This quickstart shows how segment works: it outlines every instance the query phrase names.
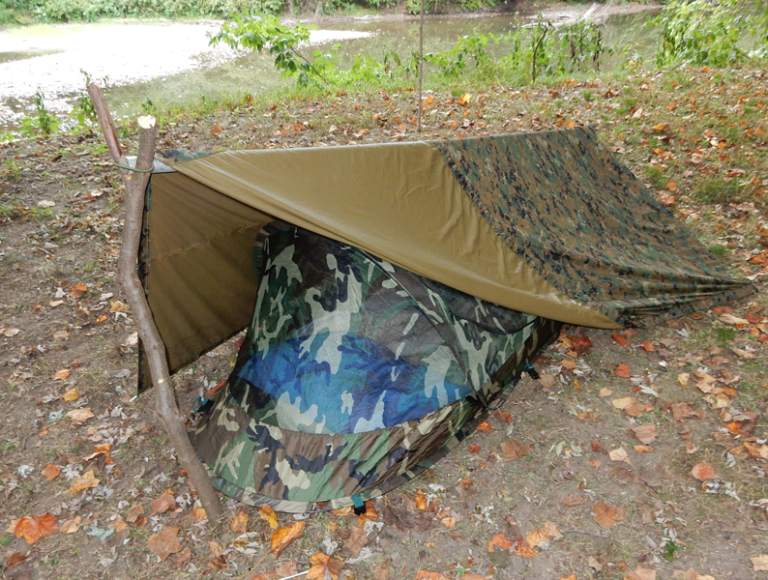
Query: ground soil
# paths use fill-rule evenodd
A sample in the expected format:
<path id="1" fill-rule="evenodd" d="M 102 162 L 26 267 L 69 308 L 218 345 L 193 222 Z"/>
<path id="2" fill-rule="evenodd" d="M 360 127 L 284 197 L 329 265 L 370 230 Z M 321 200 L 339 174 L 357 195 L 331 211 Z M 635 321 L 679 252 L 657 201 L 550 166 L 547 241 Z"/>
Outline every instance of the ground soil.
<path id="1" fill-rule="evenodd" d="M 180 117 L 163 125 L 159 146 L 200 150 L 339 145 L 468 136 L 593 124 L 601 138 L 725 263 L 753 279 L 760 291 L 748 300 L 646 329 L 611 331 L 569 327 L 535 364 L 543 379 L 523 379 L 501 412 L 421 478 L 372 502 L 378 515 L 361 541 L 355 515 L 320 513 L 308 517 L 303 535 L 277 558 L 269 553 L 271 528 L 256 509 L 226 501 L 227 522 L 214 528 L 194 517 L 192 491 L 153 411 L 153 393 L 136 398 L 136 329 L 115 275 L 121 228 L 122 187 L 97 135 L 65 135 L 0 145 L 0 481 L 1 573 L 8 579 L 238 578 L 252 569 L 273 579 L 309 569 L 311 556 L 323 551 L 345 561 L 342 578 L 489 578 L 499 579 L 768 578 L 759 568 L 760 556 L 768 553 L 767 422 L 765 256 L 766 127 L 764 105 L 768 82 L 761 71 L 687 70 L 671 78 L 643 71 L 617 80 L 572 81 L 530 90 L 496 86 L 472 95 L 468 107 L 458 102 L 463 90 L 431 93 L 422 135 L 415 132 L 413 91 L 342 94 L 263 106 L 243 101 L 208 117 Z M 227 376 L 236 350 L 230 341 L 175 376 L 176 388 L 185 409 L 202 390 Z M 59 530 L 30 544 L 19 536 L 19 518 L 53 516 Z M 180 550 L 161 561 L 149 540 L 164 528 L 179 527 Z M 549 540 L 532 549 L 488 548 L 494 537 L 535 542 L 536 534 Z M 505 461 L 502 444 L 512 438 L 530 448 L 529 455 Z M 249 516 L 246 537 L 232 530 L 229 521 L 241 509 Z M 71 493 L 73 482 L 91 469 L 99 485 Z M 135 147 L 135 128 L 128 124 L 119 132 L 127 152 Z M 176 505 L 152 510 L 153 501 L 171 489 Z M 706 484 L 693 475 L 704 462 L 718 474 Z M 657 433 L 643 444 L 633 430 L 643 424 Z M 88 408 L 94 415 L 77 424 L 70 414 Z M 613 515 L 613 526 L 594 518 L 603 511 Z M 42 473 L 50 463 L 61 472 L 51 479 Z M 281 526 L 294 523 L 292 515 L 277 514 Z M 626 410 L 626 397 L 634 397 L 638 405 Z"/>

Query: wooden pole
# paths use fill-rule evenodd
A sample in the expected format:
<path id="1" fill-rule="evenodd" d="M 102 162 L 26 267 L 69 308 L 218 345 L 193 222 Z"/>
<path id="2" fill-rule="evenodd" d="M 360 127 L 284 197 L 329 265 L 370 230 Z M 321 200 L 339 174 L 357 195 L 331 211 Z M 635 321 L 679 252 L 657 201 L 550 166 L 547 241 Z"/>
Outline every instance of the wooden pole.
<path id="1" fill-rule="evenodd" d="M 125 187 L 125 215 L 120 256 L 118 262 L 118 277 L 133 311 L 138 333 L 144 345 L 155 389 L 156 404 L 155 411 L 164 426 L 181 464 L 187 472 L 191 482 L 197 492 L 212 526 L 216 525 L 223 515 L 221 504 L 204 467 L 197 455 L 187 433 L 185 416 L 179 409 L 170 380 L 165 347 L 156 325 L 137 271 L 145 192 L 153 165 L 157 128 L 154 116 L 139 117 L 139 144 L 135 171 L 123 169 L 123 179 Z M 110 152 L 115 162 L 125 165 L 112 120 L 100 90 L 95 84 L 90 84 L 88 91 L 97 113 Z"/>
<path id="2" fill-rule="evenodd" d="M 420 26 L 419 30 L 420 34 L 419 61 L 419 71 L 418 94 L 417 126 L 417 133 L 421 133 L 422 127 L 422 97 L 423 75 L 423 64 L 424 60 L 423 55 L 423 46 L 424 4 L 424 0 L 421 0 L 420 5 Z"/>

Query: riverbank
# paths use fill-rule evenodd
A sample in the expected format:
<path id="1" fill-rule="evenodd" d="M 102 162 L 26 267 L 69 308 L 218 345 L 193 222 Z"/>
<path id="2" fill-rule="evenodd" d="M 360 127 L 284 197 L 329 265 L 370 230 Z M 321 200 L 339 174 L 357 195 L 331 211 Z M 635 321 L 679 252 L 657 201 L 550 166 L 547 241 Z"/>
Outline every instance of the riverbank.
<path id="1" fill-rule="evenodd" d="M 153 393 L 133 399 L 136 378 L 135 325 L 114 274 L 122 221 L 122 188 L 99 135 L 69 134 L 0 145 L 0 396 L 5 418 L 0 424 L 0 519 L 6 578 L 114 579 L 203 577 L 217 579 L 240 577 L 259 563 L 251 578 L 280 578 L 310 568 L 310 556 L 321 550 L 346 561 L 340 578 L 406 579 L 583 580 L 753 578 L 767 557 L 766 471 L 768 318 L 766 236 L 768 229 L 768 123 L 765 118 L 768 77 L 761 68 L 732 70 L 712 67 L 635 73 L 519 88 L 492 83 L 462 84 L 429 93 L 422 134 L 414 130 L 415 93 L 409 89 L 309 93 L 274 102 L 237 101 L 200 116 L 181 111 L 163 125 L 158 146 L 197 150 L 355 145 L 594 126 L 599 138 L 725 265 L 752 278 L 761 290 L 752 300 L 674 320 L 652 328 L 617 332 L 573 327 L 535 363 L 544 380 L 524 379 L 500 413 L 424 476 L 374 502 L 378 520 L 361 537 L 353 514 L 311 514 L 303 535 L 277 559 L 269 554 L 272 529 L 256 510 L 227 502 L 228 518 L 244 508 L 247 537 L 225 525 L 212 530 L 190 510 L 190 488 L 153 413 Z M 175 378 L 177 391 L 187 407 L 203 386 L 226 377 L 236 348 L 230 341 Z M 493 537 L 523 538 L 546 525 L 560 532 L 545 548 L 522 555 L 487 549 Z M 57 525 L 32 546 L 14 533 L 13 521 L 34 515 Z M 178 528 L 179 550 L 160 562 L 148 539 L 163 528 Z M 512 438 L 531 447 L 528 457 L 505 461 L 500 445 Z M 135 122 L 127 119 L 117 130 L 125 151 L 135 153 Z M 89 472 L 99 483 L 71 493 L 72 479 Z M 705 485 L 700 476 L 702 463 L 718 474 Z M 427 495 L 435 511 L 420 509 L 417 498 Z M 84 425 L 67 415 L 81 407 Z M 295 521 L 279 513 L 281 527 Z M 109 454 L 93 448 L 111 442 Z"/>

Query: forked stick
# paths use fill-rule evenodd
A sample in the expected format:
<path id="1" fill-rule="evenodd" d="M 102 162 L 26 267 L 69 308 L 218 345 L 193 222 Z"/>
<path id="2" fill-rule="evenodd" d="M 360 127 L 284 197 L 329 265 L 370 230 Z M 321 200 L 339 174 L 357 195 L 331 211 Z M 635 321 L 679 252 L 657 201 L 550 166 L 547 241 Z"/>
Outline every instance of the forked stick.
<path id="1" fill-rule="evenodd" d="M 108 149 L 115 163 L 123 166 L 123 179 L 125 186 L 125 215 L 120 256 L 118 262 L 118 279 L 125 292 L 134 314 L 138 333 L 144 345 L 155 389 L 156 402 L 155 411 L 163 424 L 180 461 L 196 490 L 212 526 L 216 525 L 223 516 L 222 507 L 205 469 L 190 441 L 185 424 L 185 416 L 179 409 L 170 380 L 165 347 L 154 321 L 137 269 L 144 204 L 144 196 L 154 162 L 155 144 L 157 133 L 155 117 L 139 117 L 139 146 L 135 169 L 126 168 L 110 114 L 99 88 L 94 84 L 90 84 L 88 90 L 107 142 Z"/>

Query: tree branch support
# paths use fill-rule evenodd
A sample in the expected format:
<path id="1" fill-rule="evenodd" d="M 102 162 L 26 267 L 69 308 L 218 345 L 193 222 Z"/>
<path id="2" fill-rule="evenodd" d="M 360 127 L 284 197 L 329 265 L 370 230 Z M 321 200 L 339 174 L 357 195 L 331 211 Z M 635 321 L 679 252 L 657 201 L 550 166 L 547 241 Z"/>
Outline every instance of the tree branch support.
<path id="1" fill-rule="evenodd" d="M 156 325 L 137 271 L 145 192 L 151 174 L 139 171 L 153 168 L 157 129 L 155 117 L 146 116 L 138 118 L 139 132 L 139 142 L 138 153 L 135 167 L 139 172 L 124 170 L 122 175 L 125 188 L 125 215 L 120 256 L 118 262 L 118 278 L 133 311 L 138 333 L 144 345 L 152 377 L 156 400 L 155 412 L 161 421 L 177 454 L 180 463 L 186 470 L 206 512 L 211 526 L 215 526 L 223 516 L 221 504 L 204 467 L 192 445 L 187 432 L 185 415 L 180 411 L 170 380 L 165 347 Z M 94 105 L 111 156 L 116 163 L 126 166 L 109 111 L 100 90 L 94 83 L 88 86 L 88 93 Z"/>

